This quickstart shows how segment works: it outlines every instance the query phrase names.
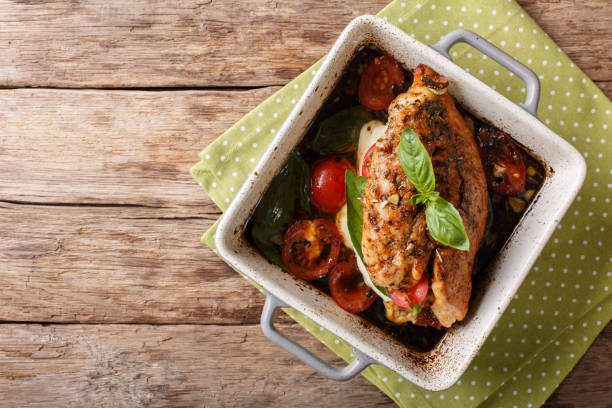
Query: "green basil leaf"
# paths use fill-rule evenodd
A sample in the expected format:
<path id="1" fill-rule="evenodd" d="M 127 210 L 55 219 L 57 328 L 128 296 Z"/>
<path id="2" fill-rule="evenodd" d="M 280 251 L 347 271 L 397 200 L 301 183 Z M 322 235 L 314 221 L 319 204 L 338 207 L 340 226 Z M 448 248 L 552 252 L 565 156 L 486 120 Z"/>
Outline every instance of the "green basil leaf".
<path id="1" fill-rule="evenodd" d="M 423 203 L 426 205 L 426 222 L 431 236 L 437 241 L 445 245 L 462 250 L 468 250 L 470 243 L 461 216 L 454 206 L 439 196 L 439 193 L 435 191 L 435 176 L 431 159 L 427 151 L 416 133 L 410 128 L 404 128 L 398 149 L 398 158 L 407 177 L 419 193 L 411 197 L 407 204 L 415 205 Z"/>
<path id="2" fill-rule="evenodd" d="M 418 193 L 414 195 L 407 201 L 407 204 L 412 205 L 417 205 L 425 202 L 425 196 L 422 194 Z"/>
<path id="3" fill-rule="evenodd" d="M 417 317 L 420 312 L 421 308 L 421 307 L 420 303 L 418 303 L 413 306 L 413 308 L 412 313 L 414 317 Z"/>
<path id="4" fill-rule="evenodd" d="M 358 198 L 363 196 L 365 192 L 365 185 L 368 178 L 361 176 L 356 176 L 352 170 L 347 170 L 345 173 L 346 199 L 347 203 L 347 225 L 351 241 L 363 264 L 365 264 L 361 246 L 362 239 L 363 221 L 362 203 Z M 388 297 L 388 293 L 386 288 L 373 284 L 383 294 Z"/>
<path id="5" fill-rule="evenodd" d="M 378 290 L 386 296 L 389 297 L 388 293 L 386 288 L 379 286 L 373 283 L 372 283 Z"/>
<path id="6" fill-rule="evenodd" d="M 443 244 L 457 249 L 466 251 L 469 250 L 470 244 L 461 216 L 456 208 L 450 203 L 441 197 L 437 198 L 428 202 L 426 209 L 426 223 L 432 237 L 437 241 Z"/>
<path id="7" fill-rule="evenodd" d="M 345 182 L 347 209 L 347 224 L 352 244 L 363 262 L 365 263 L 361 247 L 363 224 L 362 203 L 358 198 L 363 196 L 365 192 L 365 185 L 367 181 L 367 178 L 362 176 L 358 176 L 351 170 L 346 170 L 345 175 Z"/>
<path id="8" fill-rule="evenodd" d="M 270 261 L 284 268 L 280 255 L 283 235 L 295 213 L 296 203 L 305 211 L 310 211 L 310 204 L 303 199 L 309 200 L 309 175 L 308 166 L 305 162 L 296 152 L 292 152 L 287 161 L 275 177 L 259 202 L 249 223 L 248 232 L 255 247 Z"/>
<path id="9" fill-rule="evenodd" d="M 435 176 L 432 163 L 428 153 L 418 136 L 411 128 L 405 128 L 402 133 L 398 149 L 398 159 L 406 175 L 418 192 L 423 193 L 431 192 L 435 190 Z"/>
<path id="10" fill-rule="evenodd" d="M 433 192 L 423 193 L 418 193 L 412 196 L 407 202 L 408 204 L 413 205 L 417 205 L 423 203 L 427 204 L 429 201 L 434 200 L 438 197 L 439 197 L 439 193 L 435 191 L 431 191 Z"/>
<path id="11" fill-rule="evenodd" d="M 325 154 L 338 153 L 346 153 L 357 149 L 361 127 L 374 118 L 371 112 L 361 105 L 351 107 L 332 116 L 321 122 L 318 128 L 312 144 L 312 149 L 316 152 Z"/>

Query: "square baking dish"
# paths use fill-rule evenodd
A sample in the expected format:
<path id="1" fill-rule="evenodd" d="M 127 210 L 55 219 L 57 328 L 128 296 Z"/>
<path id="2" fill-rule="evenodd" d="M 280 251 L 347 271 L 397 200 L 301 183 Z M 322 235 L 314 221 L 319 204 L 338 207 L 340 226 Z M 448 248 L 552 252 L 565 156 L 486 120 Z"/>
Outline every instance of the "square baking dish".
<path id="1" fill-rule="evenodd" d="M 341 34 L 308 87 L 224 215 L 215 237 L 217 252 L 229 265 L 245 274 L 264 288 L 267 293 L 261 324 L 265 334 L 272 340 L 320 372 L 336 380 L 349 379 L 371 364 L 384 365 L 418 386 L 434 391 L 440 391 L 453 385 L 467 368 L 509 303 L 552 233 L 582 185 L 586 171 L 584 159 L 571 145 L 547 128 L 537 117 L 539 82 L 535 74 L 516 60 L 477 35 L 465 30 L 453 31 L 431 47 L 417 41 L 396 27 L 375 16 L 361 16 L 352 21 Z M 467 110 L 509 134 L 529 150 L 547 169 L 543 185 L 506 244 L 477 283 L 479 290 L 473 293 L 468 314 L 464 320 L 452 326 L 435 348 L 425 354 L 411 350 L 360 317 L 344 311 L 326 294 L 270 263 L 249 244 L 244 233 L 249 218 L 269 184 L 303 136 L 355 53 L 363 46 L 372 46 L 392 56 L 410 71 L 422 62 L 449 79 L 449 93 Z M 277 331 L 273 324 L 275 310 L 287 306 L 294 308 L 352 345 L 356 358 L 344 368 L 332 367 Z M 527 84 L 526 101 L 519 106 L 498 93 L 451 61 L 448 51 L 456 42 L 467 42 L 513 72 Z"/>

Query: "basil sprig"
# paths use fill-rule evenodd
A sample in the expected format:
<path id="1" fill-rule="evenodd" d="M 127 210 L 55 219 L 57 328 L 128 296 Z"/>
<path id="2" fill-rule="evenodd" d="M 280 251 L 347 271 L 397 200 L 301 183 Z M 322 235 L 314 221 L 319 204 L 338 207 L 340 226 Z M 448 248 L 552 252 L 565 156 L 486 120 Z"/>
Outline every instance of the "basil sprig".
<path id="1" fill-rule="evenodd" d="M 351 240 L 354 247 L 362 261 L 364 260 L 361 246 L 363 225 L 362 207 L 362 203 L 358 198 L 363 196 L 365 192 L 365 185 L 367 181 L 367 178 L 363 176 L 358 176 L 351 170 L 346 170 L 345 175 L 345 183 L 347 207 L 347 224 Z"/>
<path id="2" fill-rule="evenodd" d="M 418 136 L 412 128 L 404 128 L 398 149 L 398 158 L 407 177 L 417 190 L 418 194 L 412 196 L 408 203 L 413 205 L 422 204 L 426 205 L 426 224 L 432 237 L 437 241 L 448 246 L 465 251 L 469 250 L 470 244 L 461 216 L 456 208 L 450 203 L 441 197 L 435 190 L 435 175 L 430 157 Z"/>
<path id="3" fill-rule="evenodd" d="M 433 238 L 445 245 L 461 250 L 465 251 L 469 250 L 470 244 L 461 216 L 455 207 L 449 202 L 440 197 L 434 199 L 426 202 L 426 223 Z"/>
<path id="4" fill-rule="evenodd" d="M 398 159 L 406 175 L 419 193 L 423 194 L 435 192 L 435 176 L 431 160 L 425 148 L 421 142 L 417 134 L 410 128 L 404 128 L 398 149 Z"/>
<path id="5" fill-rule="evenodd" d="M 346 170 L 345 175 L 345 187 L 347 207 L 347 226 L 352 244 L 364 265 L 366 265 L 361 247 L 363 226 L 363 209 L 362 202 L 358 199 L 365 194 L 365 186 L 368 178 L 362 176 L 358 176 L 351 170 Z M 374 284 L 378 290 L 386 296 L 388 296 L 387 290 L 380 286 Z"/>

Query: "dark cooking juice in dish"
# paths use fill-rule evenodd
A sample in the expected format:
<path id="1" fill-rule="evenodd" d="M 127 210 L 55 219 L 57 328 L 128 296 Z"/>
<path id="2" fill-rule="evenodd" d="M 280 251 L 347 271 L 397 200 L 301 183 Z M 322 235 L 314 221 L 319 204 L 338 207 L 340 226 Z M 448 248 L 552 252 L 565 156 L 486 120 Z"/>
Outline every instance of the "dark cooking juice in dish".
<path id="1" fill-rule="evenodd" d="M 478 281 L 484 278 L 484 272 L 487 266 L 500 251 L 508 239 L 543 183 L 546 171 L 542 164 L 522 146 L 516 142 L 526 168 L 526 178 L 525 189 L 522 193 L 512 196 L 503 195 L 489 188 L 489 212 L 486 230 L 475 259 L 472 275 L 474 286 L 472 294 L 479 289 Z M 311 149 L 313 139 L 320 123 L 331 116 L 350 107 L 359 105 L 358 90 L 360 76 L 374 58 L 384 54 L 380 51 L 370 48 L 362 48 L 354 57 L 339 79 L 338 83 L 316 116 L 302 141 L 295 149 L 309 166 L 322 156 Z M 416 351 L 426 352 L 432 349 L 445 334 L 445 329 L 417 326 L 410 323 L 396 324 L 386 319 L 384 305 L 379 297 L 370 308 L 357 314 L 399 342 Z M 494 129 L 491 125 L 474 116 L 457 104 L 469 127 L 475 132 L 485 128 Z M 313 206 L 311 215 L 297 209 L 291 222 L 304 218 L 328 218 L 333 220 L 335 216 L 318 212 Z M 328 276 L 308 282 L 330 296 Z M 412 73 L 405 69 L 405 86 L 401 89 L 394 89 L 395 96 L 406 91 L 412 82 Z M 373 117 L 387 123 L 387 111 L 371 111 Z M 342 246 L 339 261 L 353 255 L 351 250 Z M 253 222 L 249 221 L 246 230 L 246 236 L 253 244 L 252 235 Z M 356 153 L 343 155 L 356 164 Z M 279 252 L 281 243 L 276 242 Z M 266 203 L 259 202 L 258 207 Z"/>

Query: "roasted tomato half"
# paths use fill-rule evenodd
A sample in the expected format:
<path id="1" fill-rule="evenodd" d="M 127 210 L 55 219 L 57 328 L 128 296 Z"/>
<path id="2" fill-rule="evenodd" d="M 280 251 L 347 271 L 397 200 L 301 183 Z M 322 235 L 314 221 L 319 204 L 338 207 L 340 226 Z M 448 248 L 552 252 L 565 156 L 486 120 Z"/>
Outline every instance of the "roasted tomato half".
<path id="1" fill-rule="evenodd" d="M 382 110 L 387 109 L 389 105 L 396 95 L 395 91 L 399 92 L 404 86 L 405 82 L 404 71 L 398 62 L 393 58 L 389 56 L 376 57 L 373 62 L 367 67 L 361 77 L 359 85 L 358 94 L 360 102 L 365 106 L 374 110 Z"/>
<path id="2" fill-rule="evenodd" d="M 355 170 L 354 166 L 345 158 L 341 156 L 329 156 L 315 162 L 312 167 L 311 174 L 311 184 L 310 193 L 311 201 L 316 208 L 325 213 L 333 214 L 340 210 L 346 201 L 345 188 L 345 174 L 346 170 Z"/>
<path id="3" fill-rule="evenodd" d="M 341 238 L 334 222 L 326 219 L 296 221 L 284 234 L 281 254 L 284 265 L 297 277 L 307 280 L 312 280 L 325 276 L 336 263 L 339 255 Z"/>
<path id="4" fill-rule="evenodd" d="M 526 174 L 525 165 L 519 148 L 509 135 L 501 131 L 488 127 L 481 127 L 477 134 L 478 143 L 488 184 L 492 189 L 501 194 L 506 195 L 514 195 L 519 194 L 524 191 Z"/>
<path id="5" fill-rule="evenodd" d="M 412 307 L 417 304 L 422 302 L 427 295 L 429 288 L 428 278 L 427 274 L 423 274 L 422 278 L 411 288 L 409 292 L 407 292 L 400 290 L 389 290 L 389 296 L 393 302 L 397 305 L 401 307 L 407 308 Z"/>
<path id="6" fill-rule="evenodd" d="M 332 269 L 329 279 L 329 284 L 332 297 L 341 308 L 352 313 L 357 313 L 367 309 L 371 306 L 377 297 L 373 290 L 366 285 L 358 268 L 354 256 L 348 261 L 339 263 Z"/>
<path id="7" fill-rule="evenodd" d="M 372 160 L 372 158 L 373 152 L 376 146 L 375 142 L 368 150 L 365 155 L 363 162 L 361 171 L 361 175 L 367 177 L 369 176 L 369 165 Z"/>

